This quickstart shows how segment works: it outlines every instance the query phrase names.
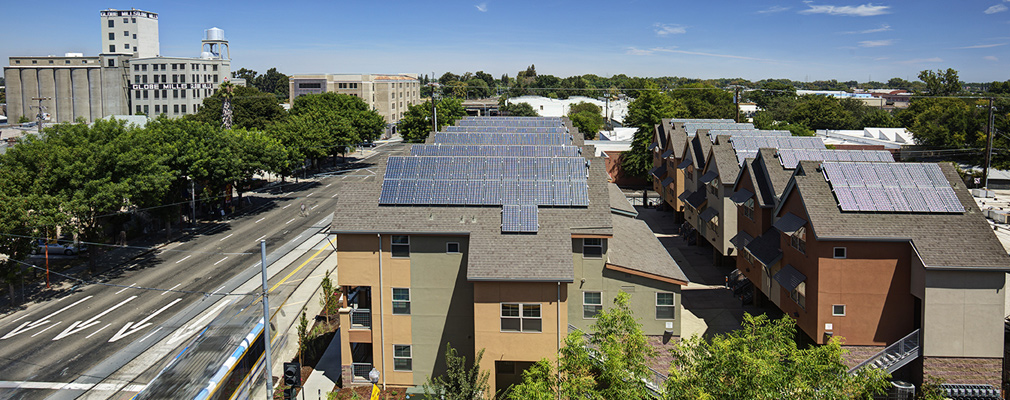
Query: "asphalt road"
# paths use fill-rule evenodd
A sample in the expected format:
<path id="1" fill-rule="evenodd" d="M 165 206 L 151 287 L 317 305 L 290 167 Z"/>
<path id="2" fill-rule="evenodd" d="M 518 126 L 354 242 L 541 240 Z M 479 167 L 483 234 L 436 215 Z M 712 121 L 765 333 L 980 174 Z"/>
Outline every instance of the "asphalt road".
<path id="1" fill-rule="evenodd" d="M 298 191 L 252 194 L 268 201 L 259 210 L 237 219 L 223 222 L 204 233 L 185 241 L 171 244 L 144 260 L 123 270 L 105 285 L 91 284 L 67 295 L 41 303 L 0 319 L 0 398 L 26 399 L 45 398 L 74 398 L 92 385 L 97 384 L 145 350 L 188 322 L 211 305 L 213 300 L 234 289 L 258 272 L 260 256 L 259 241 L 265 239 L 269 253 L 268 265 L 298 244 L 326 227 L 323 220 L 330 215 L 344 182 L 363 179 L 374 174 L 374 169 L 359 169 L 318 176 L 294 187 Z M 376 155 L 401 146 L 397 143 L 376 147 Z"/>

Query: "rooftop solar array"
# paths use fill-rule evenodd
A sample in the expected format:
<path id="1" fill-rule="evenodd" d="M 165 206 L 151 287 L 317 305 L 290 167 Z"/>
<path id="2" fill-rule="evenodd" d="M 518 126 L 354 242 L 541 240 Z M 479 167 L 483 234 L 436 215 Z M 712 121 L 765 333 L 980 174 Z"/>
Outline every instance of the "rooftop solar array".
<path id="1" fill-rule="evenodd" d="M 752 123 L 719 122 L 688 122 L 683 125 L 685 130 L 689 136 L 694 136 L 699 129 L 720 130 L 751 130 L 755 129 Z"/>
<path id="2" fill-rule="evenodd" d="M 950 213 L 962 213 L 966 210 L 957 197 L 949 182 L 936 164 L 922 163 L 833 162 L 823 162 L 822 167 L 825 177 L 830 184 L 842 211 L 895 212 Z"/>
<path id="3" fill-rule="evenodd" d="M 533 233 L 538 231 L 538 216 L 537 207 L 532 205 L 504 205 L 502 211 L 502 227 L 500 231 L 510 233 Z"/>
<path id="4" fill-rule="evenodd" d="M 581 157 L 581 148 L 574 146 L 543 146 L 521 145 L 455 145 L 425 144 L 416 144 L 411 147 L 411 155 L 416 156 L 468 156 L 493 157 Z"/>
<path id="5" fill-rule="evenodd" d="M 457 121 L 456 126 L 487 127 L 501 126 L 504 127 L 553 127 L 564 126 L 560 117 L 467 117 Z"/>
<path id="6" fill-rule="evenodd" d="M 433 135 L 433 143 L 440 144 L 479 145 L 572 145 L 573 141 L 571 134 L 561 133 L 479 133 L 475 132 L 459 133 L 438 132 Z"/>
<path id="7" fill-rule="evenodd" d="M 881 150 L 852 150 L 814 149 L 780 149 L 778 152 L 778 158 L 785 169 L 795 169 L 800 160 L 815 161 L 848 161 L 871 162 L 894 162 L 893 156 L 890 152 Z"/>
<path id="8" fill-rule="evenodd" d="M 742 164 L 746 158 L 752 158 L 756 156 L 760 148 L 791 149 L 805 149 L 810 150 L 827 149 L 822 139 L 818 137 L 770 136 L 757 137 L 751 136 L 739 136 L 730 139 L 738 159 L 738 163 Z"/>
<path id="9" fill-rule="evenodd" d="M 567 128 L 562 126 L 540 127 L 524 127 L 502 126 L 448 126 L 443 129 L 443 132 L 483 132 L 506 133 L 568 133 Z"/>
<path id="10" fill-rule="evenodd" d="M 670 123 L 735 123 L 734 119 L 701 119 L 679 118 L 673 118 Z"/>
<path id="11" fill-rule="evenodd" d="M 382 205 L 502 206 L 502 232 L 517 233 L 534 233 L 538 231 L 537 206 L 585 207 L 589 205 L 588 182 L 589 162 L 581 156 L 581 148 L 572 145 L 572 136 L 564 129 L 560 118 L 492 117 L 471 117 L 458 121 L 454 128 L 432 134 L 431 143 L 412 145 L 410 156 L 396 156 L 388 158 L 379 200 Z"/>
<path id="12" fill-rule="evenodd" d="M 783 130 L 769 130 L 747 129 L 743 129 L 739 130 L 710 130 L 709 133 L 711 141 L 715 143 L 718 136 L 777 136 L 782 137 L 787 136 L 791 136 L 791 132 Z"/>

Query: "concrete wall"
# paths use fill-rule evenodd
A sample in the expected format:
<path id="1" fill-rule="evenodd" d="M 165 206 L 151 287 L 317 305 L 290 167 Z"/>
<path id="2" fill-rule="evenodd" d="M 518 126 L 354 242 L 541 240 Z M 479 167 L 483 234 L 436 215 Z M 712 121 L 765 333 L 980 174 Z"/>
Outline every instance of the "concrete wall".
<path id="1" fill-rule="evenodd" d="M 926 270 L 924 275 L 925 285 L 925 293 L 923 319 L 923 350 L 925 356 L 956 357 L 1002 357 L 1004 338 L 1004 306 L 1005 272 L 969 271 L 944 271 Z"/>
<path id="2" fill-rule="evenodd" d="M 544 283 L 522 282 L 474 282 L 474 331 L 475 349 L 485 349 L 480 369 L 491 372 L 489 383 L 492 389 L 496 389 L 496 377 L 495 361 L 535 362 L 545 358 L 554 360 L 567 331 L 567 302 L 568 284 L 552 282 Z M 528 332 L 501 332 L 501 303 L 524 303 L 541 304 L 542 331 L 538 333 Z M 559 306 L 561 311 L 559 316 L 558 310 Z"/>

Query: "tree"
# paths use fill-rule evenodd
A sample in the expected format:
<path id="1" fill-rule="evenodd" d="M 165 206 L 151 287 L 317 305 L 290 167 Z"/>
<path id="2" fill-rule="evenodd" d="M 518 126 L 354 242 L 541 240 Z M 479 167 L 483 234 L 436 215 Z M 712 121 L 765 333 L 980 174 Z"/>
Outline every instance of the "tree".
<path id="1" fill-rule="evenodd" d="M 460 79 L 460 77 L 450 72 L 446 72 L 439 78 L 438 82 L 443 86 L 447 85 L 451 82 L 458 82 Z"/>
<path id="2" fill-rule="evenodd" d="M 946 71 L 939 69 L 935 72 L 928 70 L 919 71 L 918 78 L 925 83 L 926 94 L 930 96 L 951 96 L 960 93 L 962 89 L 962 85 L 958 77 L 958 72 L 949 67 Z"/>
<path id="3" fill-rule="evenodd" d="M 622 158 L 622 167 L 626 173 L 639 177 L 645 177 L 652 160 L 647 148 L 652 141 L 654 126 L 660 123 L 663 118 L 687 117 L 689 111 L 682 103 L 658 91 L 654 84 L 648 83 L 646 89 L 640 91 L 640 96 L 628 104 L 628 114 L 625 120 L 625 125 L 637 128 L 630 150 L 623 153 Z"/>
<path id="4" fill-rule="evenodd" d="M 538 112 L 528 103 L 524 102 L 517 103 L 512 103 L 508 104 L 505 108 L 501 110 L 504 115 L 512 116 L 535 117 L 539 116 Z"/>
<path id="5" fill-rule="evenodd" d="M 571 119 L 573 125 L 583 133 L 586 139 L 594 139 L 602 127 L 604 123 L 601 108 L 595 104 L 584 102 L 580 102 L 572 105 L 567 116 Z"/>
<path id="6" fill-rule="evenodd" d="M 752 101 L 756 103 L 759 108 L 766 109 L 771 108 L 771 101 L 776 98 L 785 97 L 795 98 L 796 94 L 796 88 L 790 84 L 778 81 L 769 81 L 762 84 L 760 88 L 755 90 L 746 92 L 746 96 Z"/>
<path id="7" fill-rule="evenodd" d="M 467 94 L 467 98 L 485 98 L 490 97 L 492 93 L 490 88 L 486 81 L 482 79 L 476 78 L 472 78 L 466 82 Z"/>
<path id="8" fill-rule="evenodd" d="M 447 367 L 444 376 L 434 377 L 429 377 L 428 381 L 423 384 L 425 395 L 430 398 L 446 400 L 470 400 L 491 398 L 489 382 L 489 371 L 481 371 L 480 364 L 484 352 L 484 348 L 478 352 L 473 363 L 468 366 L 466 356 L 459 356 L 457 351 L 448 343 L 444 357 Z"/>
<path id="9" fill-rule="evenodd" d="M 888 374 L 876 368 L 863 368 L 855 374 L 849 374 L 842 358 L 843 352 L 839 338 L 833 338 L 826 345 L 799 349 L 793 338 L 796 332 L 795 322 L 787 316 L 775 321 L 764 315 L 756 316 L 745 314 L 741 329 L 707 339 L 696 335 L 677 343 L 672 351 L 673 358 L 668 379 L 665 385 L 665 396 L 670 399 L 778 399 L 782 398 L 869 399 L 875 394 L 882 394 L 887 385 Z"/>
<path id="10" fill-rule="evenodd" d="M 854 125 L 854 119 L 850 112 L 841 106 L 838 99 L 832 97 L 821 95 L 809 95 L 800 97 L 797 105 L 790 113 L 787 120 L 791 123 L 801 124 L 811 129 L 847 129 Z"/>
<path id="11" fill-rule="evenodd" d="M 408 110 L 398 123 L 397 129 L 404 141 L 408 142 L 419 143 L 424 141 L 432 130 L 431 110 L 432 106 L 431 100 L 421 104 L 409 106 Z M 437 120 L 439 129 L 445 126 L 453 124 L 457 120 L 465 116 L 466 112 L 459 99 L 444 98 L 436 104 Z"/>
<path id="12" fill-rule="evenodd" d="M 614 306 L 598 314 L 587 340 L 580 332 L 572 332 L 566 337 L 565 344 L 559 354 L 560 369 L 555 369 L 553 362 L 543 359 L 523 373 L 523 380 L 512 388 L 507 394 L 510 399 L 553 399 L 556 393 L 562 399 L 646 399 L 650 396 L 643 379 L 649 377 L 648 360 L 655 356 L 629 305 L 631 295 L 621 291 L 614 300 Z"/>
<path id="13" fill-rule="evenodd" d="M 286 112 L 280 105 L 274 95 L 262 92 L 254 87 L 235 86 L 233 91 L 231 103 L 234 128 L 259 129 L 264 129 L 270 124 L 285 118 Z M 201 122 L 213 125 L 221 125 L 221 120 L 224 92 L 219 89 L 210 97 L 204 99 L 201 107 L 196 114 L 185 115 L 184 119 Z"/>
<path id="14" fill-rule="evenodd" d="M 735 105 L 733 101 L 733 94 L 725 90 L 709 85 L 702 83 L 695 83 L 693 84 L 688 84 L 670 92 L 670 96 L 675 100 L 679 100 L 688 108 L 688 118 L 702 118 L 711 119 L 716 118 L 731 119 L 735 117 Z"/>
<path id="15" fill-rule="evenodd" d="M 493 87 L 497 85 L 493 76 L 483 71 L 477 71 L 474 75 L 475 78 L 485 81 L 488 87 Z"/>

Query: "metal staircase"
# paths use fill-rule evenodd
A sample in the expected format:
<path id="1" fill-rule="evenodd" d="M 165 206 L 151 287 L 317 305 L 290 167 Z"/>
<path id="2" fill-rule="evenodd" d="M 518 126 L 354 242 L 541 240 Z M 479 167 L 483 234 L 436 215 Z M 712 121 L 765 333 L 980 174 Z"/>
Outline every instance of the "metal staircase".
<path id="1" fill-rule="evenodd" d="M 910 362 L 921 356 L 921 334 L 919 329 L 916 330 L 894 343 L 888 346 L 878 353 L 857 365 L 848 371 L 851 374 L 855 373 L 865 367 L 871 367 L 884 370 L 889 373 L 893 373 Z"/>

